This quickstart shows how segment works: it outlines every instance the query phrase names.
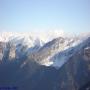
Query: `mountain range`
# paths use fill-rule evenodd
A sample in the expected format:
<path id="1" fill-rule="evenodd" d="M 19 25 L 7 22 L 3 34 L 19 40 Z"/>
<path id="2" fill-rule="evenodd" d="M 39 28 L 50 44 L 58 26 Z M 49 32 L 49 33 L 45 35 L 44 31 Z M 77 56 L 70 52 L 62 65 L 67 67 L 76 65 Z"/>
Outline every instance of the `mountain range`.
<path id="1" fill-rule="evenodd" d="M 10 88 L 10 87 L 15 89 L 12 90 L 90 90 L 90 33 L 85 33 L 78 35 L 71 35 L 64 33 L 59 32 L 47 33 L 44 34 L 40 33 L 41 34 L 35 33 L 37 34 L 31 33 L 20 33 L 2 32 L 4 33 L 0 33 L 0 88 Z"/>

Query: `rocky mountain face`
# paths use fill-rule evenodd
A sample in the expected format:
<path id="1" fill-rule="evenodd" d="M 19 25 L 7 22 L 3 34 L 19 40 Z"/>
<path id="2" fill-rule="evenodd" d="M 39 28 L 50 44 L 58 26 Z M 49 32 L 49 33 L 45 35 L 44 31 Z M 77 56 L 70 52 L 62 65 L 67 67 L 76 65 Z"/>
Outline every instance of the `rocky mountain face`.
<path id="1" fill-rule="evenodd" d="M 16 90 L 90 90 L 90 47 L 90 38 L 89 36 L 85 36 L 83 39 L 79 37 L 69 38 L 71 37 L 65 38 L 67 37 L 59 37 L 52 40 L 48 42 L 45 42 L 42 46 L 41 41 L 40 43 L 38 39 L 38 43 L 33 43 L 33 44 L 28 46 L 28 44 L 24 43 L 28 40 L 22 39 L 21 38 L 19 39 L 13 38 L 13 40 L 3 41 L 0 42 L 0 88 L 4 88 L 10 87 L 8 88 L 13 88 Z"/>
<path id="2" fill-rule="evenodd" d="M 2 42 L 0 42 L 0 62 L 2 60 L 3 56 L 4 47 L 4 43 Z"/>
<path id="3" fill-rule="evenodd" d="M 77 46 L 78 47 L 80 48 L 69 58 L 69 59 L 61 68 L 57 69 L 56 69 L 52 67 L 41 67 L 39 72 L 39 69 L 38 72 L 35 73 L 32 77 L 33 78 L 29 78 L 25 81 L 26 82 L 22 84 L 22 90 L 24 87 L 24 85 L 28 88 L 26 89 L 30 88 L 30 90 L 38 90 L 36 89 L 41 90 L 89 90 L 90 88 L 90 82 L 89 84 L 90 80 L 90 56 L 89 58 L 88 55 L 90 52 L 90 38 L 87 39 L 87 40 Z M 87 59 L 86 57 L 85 59 L 85 56 L 88 57 L 88 59 L 87 61 Z M 31 86 L 28 85 L 30 84 Z M 88 43 L 85 43 L 86 42 Z"/>

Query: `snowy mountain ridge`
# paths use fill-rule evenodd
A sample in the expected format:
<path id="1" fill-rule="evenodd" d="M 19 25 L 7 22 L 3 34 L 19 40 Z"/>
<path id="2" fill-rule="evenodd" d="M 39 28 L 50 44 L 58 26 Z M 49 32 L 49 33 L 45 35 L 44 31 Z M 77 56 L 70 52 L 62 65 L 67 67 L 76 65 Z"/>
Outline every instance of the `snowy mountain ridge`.
<path id="1" fill-rule="evenodd" d="M 75 52 L 79 50 L 76 48 L 80 48 L 80 47 L 85 44 L 83 43 L 90 35 L 90 33 L 88 33 L 84 35 L 80 35 L 76 36 L 77 35 L 67 36 L 68 34 L 66 36 L 66 33 L 60 32 L 55 31 L 55 32 L 44 33 L 40 34 L 36 33 L 18 33 L 6 32 L 0 33 L 0 60 L 7 58 L 11 60 L 12 59 L 18 59 L 22 58 L 26 55 L 28 59 L 31 59 L 38 63 L 42 65 L 48 66 L 52 66 L 58 68 L 60 68 L 66 61 L 67 63 L 68 58 L 72 56 L 74 53 Z M 82 45 L 81 46 L 77 46 L 80 44 L 82 43 Z M 25 60 L 24 64 L 26 62 Z"/>

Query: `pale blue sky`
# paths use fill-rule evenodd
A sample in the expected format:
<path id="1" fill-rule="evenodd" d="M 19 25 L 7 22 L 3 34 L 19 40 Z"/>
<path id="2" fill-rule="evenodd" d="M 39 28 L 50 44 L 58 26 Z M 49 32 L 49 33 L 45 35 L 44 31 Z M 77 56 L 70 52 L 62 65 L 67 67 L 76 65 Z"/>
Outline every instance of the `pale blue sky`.
<path id="1" fill-rule="evenodd" d="M 0 0 L 0 31 L 21 31 L 27 31 L 44 30 L 53 30 L 57 29 L 59 30 L 61 29 L 67 32 L 72 32 L 76 33 L 89 31 L 90 29 L 90 0 Z"/>

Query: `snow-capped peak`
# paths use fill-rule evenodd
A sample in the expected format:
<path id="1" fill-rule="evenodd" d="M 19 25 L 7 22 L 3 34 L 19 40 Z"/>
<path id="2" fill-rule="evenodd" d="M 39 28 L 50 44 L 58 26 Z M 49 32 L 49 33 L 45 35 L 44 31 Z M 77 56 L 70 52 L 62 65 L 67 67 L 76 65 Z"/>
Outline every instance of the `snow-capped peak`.
<path id="1" fill-rule="evenodd" d="M 1 32 L 0 35 L 0 41 L 5 42 L 11 41 L 17 43 L 19 43 L 21 39 L 21 43 L 23 39 L 23 42 L 28 44 L 29 45 L 33 46 L 34 43 L 37 44 L 35 43 L 40 44 L 42 45 L 42 41 L 44 43 L 46 43 L 54 39 L 55 38 L 60 37 L 58 36 L 63 36 L 64 35 L 63 31 L 59 31 L 55 30 L 56 31 L 51 32 L 53 31 L 44 32 L 46 31 L 40 32 L 24 32 L 20 33 L 14 32 Z"/>

